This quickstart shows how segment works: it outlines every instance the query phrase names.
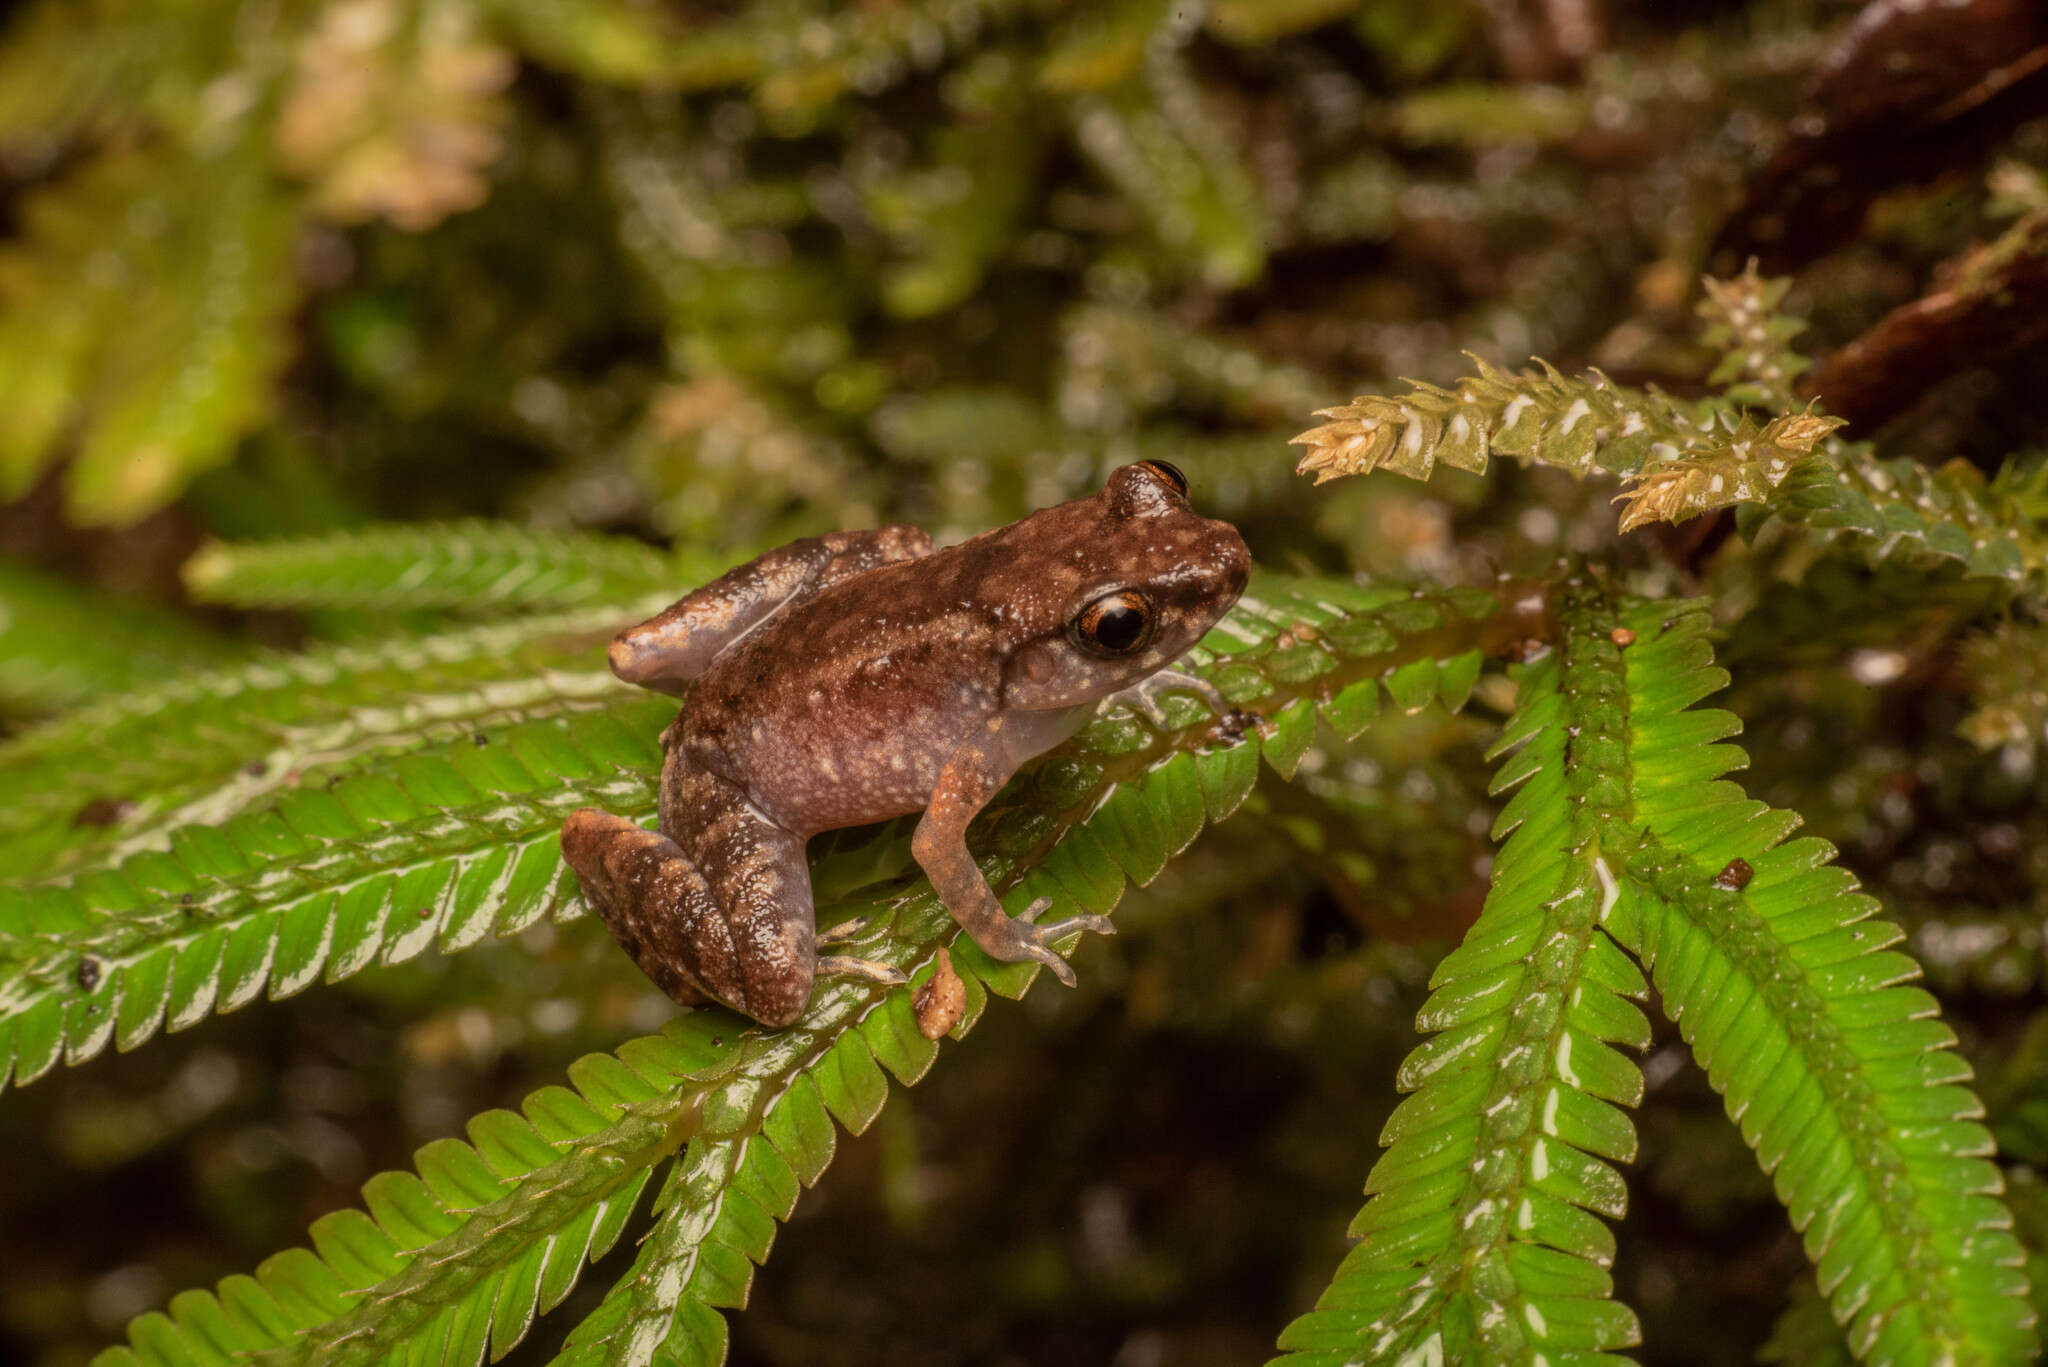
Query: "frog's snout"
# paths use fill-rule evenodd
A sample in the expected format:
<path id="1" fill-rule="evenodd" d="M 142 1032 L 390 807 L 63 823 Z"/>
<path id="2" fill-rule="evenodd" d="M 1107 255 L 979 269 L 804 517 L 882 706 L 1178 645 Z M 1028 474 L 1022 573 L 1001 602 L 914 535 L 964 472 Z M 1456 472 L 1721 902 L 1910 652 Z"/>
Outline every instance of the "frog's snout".
<path id="1" fill-rule="evenodd" d="M 1217 547 L 1219 589 L 1225 609 L 1234 603 L 1247 586 L 1251 567 L 1251 557 L 1247 546 L 1238 530 L 1227 522 L 1211 520 L 1209 525 L 1214 534 Z"/>

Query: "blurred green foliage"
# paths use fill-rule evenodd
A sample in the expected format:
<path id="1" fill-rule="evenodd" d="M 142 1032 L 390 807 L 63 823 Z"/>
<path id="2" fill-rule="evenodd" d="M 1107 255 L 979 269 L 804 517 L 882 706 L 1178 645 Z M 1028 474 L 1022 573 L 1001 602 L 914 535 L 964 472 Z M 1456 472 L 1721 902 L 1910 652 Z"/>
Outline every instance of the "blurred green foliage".
<path id="1" fill-rule="evenodd" d="M 640 608 L 788 536 L 895 519 L 957 537 L 1086 490 L 1114 462 L 1169 458 L 1268 565 L 1318 584 L 1482 585 L 1585 557 L 1623 601 L 1709 598 L 1757 798 L 1805 818 L 1900 925 L 1982 1085 L 2018 1231 L 2038 1263 L 2048 788 L 2042 767 L 2048 353 L 2021 323 L 2038 286 L 2048 127 L 1999 63 L 2034 50 L 1981 0 L 1957 0 L 1938 31 L 1855 0 L 860 0 L 26 0 L 0 18 L 0 554 L 0 850 L 8 909 L 87 906 L 5 926 L 7 1030 L 48 1006 L 48 1059 L 107 1035 L 82 1007 L 81 944 L 146 956 L 183 912 L 124 903 L 118 878 L 175 855 L 207 907 L 282 930 L 276 961 L 247 937 L 164 996 L 197 1024 L 6 1096 L 0 1356 L 76 1364 L 179 1291 L 256 1267 L 383 1170 L 457 1171 L 410 1154 L 661 1024 L 670 1011 L 587 919 L 549 921 L 547 835 L 561 803 L 643 804 L 656 707 L 615 693 L 593 644 Z M 1496 800 L 1482 752 L 1544 674 L 1461 676 L 1469 640 L 1436 640 L 1325 726 L 1291 700 L 1343 652 L 1245 616 L 1278 729 L 1245 807 L 1123 902 L 1118 940 L 1081 950 L 1082 985 L 988 1017 L 838 1156 L 729 1321 L 734 1362 L 1237 1362 L 1257 1357 L 1331 1285 L 1435 968 L 1487 899 Z M 1845 1348 L 1792 1231 L 1676 1027 L 1658 1024 L 1643 1051 L 1611 1290 L 1564 1278 L 1659 1362 L 1826 1361 Z M 386 856 L 523 891 L 412 927 L 342 924 L 348 970 L 323 968 L 318 860 L 271 846 L 272 872 L 207 842 L 308 811 L 331 778 L 344 798 L 321 847 L 350 879 Z M 640 1257 L 673 1271 L 689 1182 L 665 1178 L 660 1225 L 627 1199 L 623 1240 L 512 1353 L 532 1362 L 623 1320 L 608 1292 Z M 1337 423 L 1406 479 L 1296 480 L 1287 440 L 1357 394 Z M 819 884 L 852 898 L 903 873 L 900 831 L 819 841 Z M 1032 791 L 1052 807 L 1133 777 L 1132 738 L 1104 731 Z M 1811 201 L 1769 200 L 1772 161 L 1814 146 L 1850 226 L 1822 241 Z M 1150 848 L 1112 808 L 1062 859 Z M 217 1016 L 277 977 L 321 990 Z"/>

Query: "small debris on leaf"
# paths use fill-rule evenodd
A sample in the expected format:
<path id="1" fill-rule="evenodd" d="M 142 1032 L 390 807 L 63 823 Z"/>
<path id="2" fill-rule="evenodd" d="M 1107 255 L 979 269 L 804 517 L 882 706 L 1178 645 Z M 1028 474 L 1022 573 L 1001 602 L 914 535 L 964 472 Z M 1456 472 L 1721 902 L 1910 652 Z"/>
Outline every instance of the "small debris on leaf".
<path id="1" fill-rule="evenodd" d="M 1637 638 L 1634 631 L 1625 627 L 1616 627 L 1610 633 L 1610 640 L 1618 647 L 1625 648 L 1633 644 Z"/>
<path id="2" fill-rule="evenodd" d="M 1753 878 L 1753 869 L 1745 860 L 1737 858 L 1729 861 L 1714 878 L 1713 883 L 1715 887 L 1729 891 L 1741 891 Z"/>
<path id="3" fill-rule="evenodd" d="M 966 993 L 964 983 L 952 965 L 948 950 L 941 946 L 937 952 L 933 975 L 913 996 L 912 1005 L 920 1033 L 929 1040 L 936 1041 L 949 1033 L 965 1015 Z"/>
<path id="4" fill-rule="evenodd" d="M 129 800 L 114 798 L 97 798 L 88 802 L 77 811 L 72 823 L 75 828 L 98 828 L 114 826 L 125 820 L 136 805 Z"/>

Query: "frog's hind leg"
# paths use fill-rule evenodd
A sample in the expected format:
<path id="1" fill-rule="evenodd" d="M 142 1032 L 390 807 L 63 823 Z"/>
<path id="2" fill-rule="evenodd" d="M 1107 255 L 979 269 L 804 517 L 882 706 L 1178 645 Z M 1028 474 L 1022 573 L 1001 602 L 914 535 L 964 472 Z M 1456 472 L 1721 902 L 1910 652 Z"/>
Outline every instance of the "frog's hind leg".
<path id="1" fill-rule="evenodd" d="M 756 812 L 738 788 L 673 755 L 664 781 L 703 822 L 683 843 L 592 808 L 573 813 L 563 828 L 562 847 L 589 900 L 623 948 L 662 990 L 685 1005 L 713 998 L 773 1027 L 797 1020 L 807 1005 L 816 972 L 812 896 L 803 841 Z"/>

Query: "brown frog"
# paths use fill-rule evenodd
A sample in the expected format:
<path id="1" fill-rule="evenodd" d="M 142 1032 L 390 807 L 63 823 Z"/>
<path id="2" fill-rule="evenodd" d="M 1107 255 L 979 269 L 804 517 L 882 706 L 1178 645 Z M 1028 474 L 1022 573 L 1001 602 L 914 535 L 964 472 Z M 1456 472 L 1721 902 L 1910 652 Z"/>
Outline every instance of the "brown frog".
<path id="1" fill-rule="evenodd" d="M 805 842 L 816 833 L 921 811 L 912 852 L 955 920 L 994 959 L 1039 961 L 1072 986 L 1073 972 L 1049 944 L 1073 932 L 1111 929 L 1099 915 L 1036 925 L 1049 899 L 1008 917 L 964 844 L 967 825 L 1021 765 L 1073 734 L 1105 699 L 1129 703 L 1157 722 L 1159 691 L 1193 691 L 1226 716 L 1224 700 L 1203 681 L 1166 669 L 1232 606 L 1246 585 L 1250 556 L 1235 528 L 1192 512 L 1185 476 L 1164 461 L 1147 461 L 1115 469 L 1101 491 L 940 550 L 923 531 L 901 525 L 797 540 L 732 571 L 613 641 L 609 663 L 620 679 L 685 698 L 675 723 L 664 733 L 658 833 L 591 808 L 573 813 L 562 830 L 563 851 L 590 902 L 638 965 L 677 1002 L 720 1001 L 770 1026 L 796 1020 L 820 974 L 902 981 L 893 968 L 818 954 Z"/>

